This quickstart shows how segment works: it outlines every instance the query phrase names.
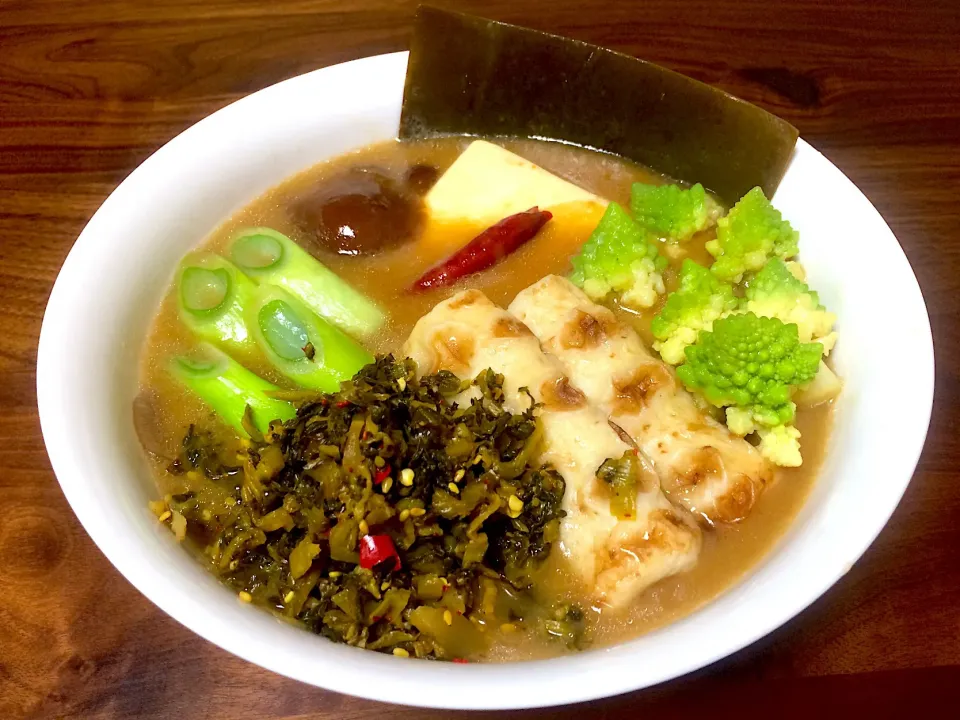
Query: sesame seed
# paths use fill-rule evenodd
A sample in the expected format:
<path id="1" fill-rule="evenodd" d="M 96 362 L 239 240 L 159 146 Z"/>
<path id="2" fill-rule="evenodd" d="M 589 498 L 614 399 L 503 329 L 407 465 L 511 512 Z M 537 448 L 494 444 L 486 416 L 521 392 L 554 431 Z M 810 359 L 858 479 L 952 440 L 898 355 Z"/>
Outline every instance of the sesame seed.
<path id="1" fill-rule="evenodd" d="M 252 602 L 252 596 L 249 592 L 241 591 L 238 595 L 239 599 L 244 603 L 248 603 Z"/>
<path id="2" fill-rule="evenodd" d="M 294 590 L 290 590 L 284 597 L 284 604 L 288 604 L 294 599 L 295 595 Z"/>
<path id="3" fill-rule="evenodd" d="M 500 626 L 501 632 L 506 633 L 511 633 L 517 631 L 517 626 L 512 623 L 505 623 Z"/>
<path id="4" fill-rule="evenodd" d="M 523 502 L 514 494 L 509 497 L 508 501 L 508 505 L 511 512 L 511 517 L 516 517 L 520 515 L 523 510 L 524 506 Z"/>
<path id="5" fill-rule="evenodd" d="M 449 491 L 454 494 L 459 494 L 460 491 L 458 486 L 454 483 L 450 482 L 447 487 L 448 487 Z"/>
<path id="6" fill-rule="evenodd" d="M 381 486 L 382 493 L 385 494 L 389 492 L 392 487 L 393 483 L 393 478 L 388 476 L 383 482 Z"/>
<path id="7" fill-rule="evenodd" d="M 465 470 L 463 469 L 459 469 L 456 473 L 454 479 L 455 482 L 460 482 L 463 478 L 465 475 Z"/>
<path id="8" fill-rule="evenodd" d="M 415 517 L 420 517 L 426 514 L 426 510 L 418 507 L 414 507 L 409 510 L 410 516 Z"/>
<path id="9" fill-rule="evenodd" d="M 406 521 L 410 516 L 410 510 L 406 509 L 405 509 L 400 512 L 399 516 L 399 520 L 402 522 Z"/>
<path id="10" fill-rule="evenodd" d="M 402 648 L 396 647 L 398 648 L 394 648 L 392 652 L 394 656 L 407 658 L 411 657 L 408 651 Z"/>
<path id="11" fill-rule="evenodd" d="M 380 468 L 382 468 L 385 464 L 385 462 L 383 458 L 379 456 L 378 456 L 374 458 L 374 463 L 375 467 Z"/>
<path id="12" fill-rule="evenodd" d="M 406 382 L 405 378 L 401 377 L 397 381 L 398 386 L 401 391 L 405 390 L 406 386 Z"/>
<path id="13" fill-rule="evenodd" d="M 359 521 L 359 530 L 362 535 L 367 535 L 369 532 L 369 528 L 368 523 L 364 520 Z"/>
<path id="14" fill-rule="evenodd" d="M 450 610 L 445 610 L 443 614 L 443 618 L 445 623 L 449 626 L 451 626 L 453 621 L 453 617 Z"/>
<path id="15" fill-rule="evenodd" d="M 403 486 L 409 487 L 413 485 L 415 474 L 413 470 L 409 468 L 404 468 L 401 472 L 400 477 L 400 481 Z"/>
<path id="16" fill-rule="evenodd" d="M 158 521 L 162 523 L 169 519 L 172 515 L 171 511 L 167 510 L 168 511 L 164 511 L 158 518 Z"/>

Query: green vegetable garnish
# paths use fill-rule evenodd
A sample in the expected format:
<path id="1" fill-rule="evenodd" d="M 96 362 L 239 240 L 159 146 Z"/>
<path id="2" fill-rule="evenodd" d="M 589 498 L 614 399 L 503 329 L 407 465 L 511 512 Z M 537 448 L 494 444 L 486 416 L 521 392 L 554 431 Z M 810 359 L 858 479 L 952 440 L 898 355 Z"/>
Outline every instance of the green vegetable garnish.
<path id="1" fill-rule="evenodd" d="M 256 285 L 234 265 L 218 255 L 207 252 L 197 252 L 189 255 L 182 261 L 178 273 L 178 287 L 177 296 L 179 316 L 184 324 L 197 336 L 234 354 L 246 354 L 255 347 L 246 323 L 244 308 L 249 302 Z"/>
<path id="2" fill-rule="evenodd" d="M 293 296 L 279 288 L 262 286 L 254 292 L 247 314 L 247 322 L 260 349 L 281 373 L 303 387 L 329 392 L 339 389 L 340 383 L 350 378 L 362 367 L 373 360 L 373 356 L 343 332 L 319 317 Z"/>
<path id="3" fill-rule="evenodd" d="M 276 386 L 261 378 L 213 347 L 205 346 L 195 357 L 177 357 L 171 362 L 170 371 L 182 384 L 209 405 L 219 417 L 244 437 L 251 437 L 244 423 L 245 415 L 261 433 L 266 432 L 273 420 L 289 421 L 296 414 L 293 406 L 289 403 L 269 397 L 266 393 L 277 390 Z"/>
<path id="4" fill-rule="evenodd" d="M 559 538 L 565 482 L 551 467 L 529 463 L 508 478 L 501 472 L 540 441 L 534 408 L 516 415 L 503 408 L 503 378 L 485 370 L 473 382 L 479 398 L 461 407 L 450 400 L 472 384 L 445 372 L 418 378 L 413 360 L 396 361 L 388 355 L 365 367 L 336 393 L 317 396 L 301 405 L 296 416 L 249 442 L 238 463 L 236 444 L 192 425 L 169 469 L 177 489 L 162 508 L 184 519 L 182 530 L 200 545 L 199 557 L 235 592 L 333 641 L 405 656 L 451 660 L 478 657 L 506 622 L 518 633 L 538 633 L 579 648 L 585 628 L 582 611 L 539 599 L 530 591 L 531 577 Z M 483 633 L 473 619 L 484 619 Z"/>
<path id="5" fill-rule="evenodd" d="M 651 322 L 651 331 L 656 339 L 653 344 L 665 362 L 676 365 L 684 361 L 684 349 L 696 341 L 701 330 L 709 330 L 716 319 L 733 310 L 738 305 L 731 284 L 720 281 L 707 269 L 690 259 L 685 259 L 681 267 L 678 289 L 668 295 L 665 304 Z"/>
<path id="6" fill-rule="evenodd" d="M 821 305 L 818 294 L 810 289 L 806 283 L 796 277 L 784 261 L 778 258 L 771 258 L 748 284 L 743 305 L 744 309 L 761 316 L 775 317 L 786 323 L 796 323 L 801 342 L 820 342 L 824 348 L 824 355 L 828 355 L 837 340 L 837 333 L 832 330 L 837 317 Z"/>
<path id="7" fill-rule="evenodd" d="M 799 433 L 795 430 L 778 430 L 779 426 L 788 426 L 794 418 L 796 406 L 790 398 L 797 387 L 811 381 L 817 373 L 823 351 L 821 343 L 800 343 L 796 324 L 786 324 L 775 318 L 760 317 L 750 312 L 716 320 L 711 331 L 700 332 L 697 342 L 686 348 L 686 362 L 677 369 L 677 375 L 687 388 L 698 391 L 707 401 L 718 407 L 727 407 L 728 426 L 734 433 L 743 434 L 757 430 L 761 431 L 761 441 L 765 434 L 775 430 L 775 437 L 796 444 L 796 454 L 790 458 L 799 461 Z M 784 460 L 787 454 L 780 448 L 771 461 Z"/>
<path id="8" fill-rule="evenodd" d="M 650 241 L 647 234 L 619 204 L 611 202 L 589 239 L 572 259 L 573 269 L 570 279 L 594 300 L 602 300 L 612 293 L 619 293 L 621 304 L 637 308 L 651 307 L 665 290 L 661 273 L 668 261 L 659 254 L 656 243 Z"/>
<path id="9" fill-rule="evenodd" d="M 695 233 L 705 229 L 709 225 L 708 200 L 704 189 L 699 183 L 686 190 L 675 184 L 667 184 L 658 186 L 641 183 L 633 183 L 631 190 L 631 211 L 634 219 L 638 225 L 654 236 L 674 241 L 686 241 Z"/>
<path id="10" fill-rule="evenodd" d="M 262 227 L 243 230 L 234 240 L 230 249 L 230 257 L 237 266 L 258 282 L 283 288 L 323 319 L 352 335 L 363 338 L 371 335 L 381 327 L 385 319 L 384 314 L 379 307 L 323 265 L 288 237 L 272 229 Z"/>
<path id="11" fill-rule="evenodd" d="M 706 243 L 706 248 L 716 260 L 710 269 L 721 279 L 739 283 L 745 272 L 759 270 L 771 256 L 788 259 L 798 255 L 798 234 L 767 199 L 760 188 L 753 188 L 723 217 L 717 221 L 717 238 Z"/>
<path id="12" fill-rule="evenodd" d="M 613 516 L 622 520 L 636 518 L 636 498 L 640 485 L 640 474 L 641 470 L 639 458 L 633 450 L 629 450 L 619 459 L 610 458 L 603 463 L 596 474 L 598 478 L 609 485 L 611 489 L 610 511 Z"/>

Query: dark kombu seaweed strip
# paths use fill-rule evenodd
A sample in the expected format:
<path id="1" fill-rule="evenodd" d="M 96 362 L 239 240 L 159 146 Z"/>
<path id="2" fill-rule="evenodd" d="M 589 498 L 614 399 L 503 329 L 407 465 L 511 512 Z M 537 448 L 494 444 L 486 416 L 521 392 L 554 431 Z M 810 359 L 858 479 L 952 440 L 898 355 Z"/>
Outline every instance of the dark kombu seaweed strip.
<path id="1" fill-rule="evenodd" d="M 423 6 L 418 11 L 410 51 L 400 129 L 401 140 L 449 134 L 530 138 L 563 141 L 610 152 L 640 163 L 680 181 L 701 183 L 730 205 L 756 185 L 770 198 L 785 172 L 799 133 L 792 125 L 761 109 L 709 86 L 653 64 L 597 46 L 525 28 Z"/>

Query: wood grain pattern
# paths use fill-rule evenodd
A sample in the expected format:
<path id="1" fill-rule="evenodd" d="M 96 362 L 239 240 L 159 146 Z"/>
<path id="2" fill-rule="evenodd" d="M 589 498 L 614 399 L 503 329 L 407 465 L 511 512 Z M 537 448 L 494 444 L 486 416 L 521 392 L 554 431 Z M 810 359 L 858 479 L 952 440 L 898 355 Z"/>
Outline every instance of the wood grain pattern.
<path id="1" fill-rule="evenodd" d="M 318 718 L 451 718 L 455 714 L 391 707 L 340 696 L 280 678 L 221 651 L 178 626 L 137 593 L 102 557 L 69 510 L 45 456 L 36 411 L 34 365 L 42 310 L 59 267 L 84 223 L 122 178 L 159 146 L 203 116 L 251 91 L 316 67 L 404 47 L 414 3 L 409 0 L 101 0 L 5 0 L 0 3 L 0 718 Z M 894 517 L 865 557 L 819 602 L 772 636 L 700 673 L 652 690 L 578 707 L 528 713 L 529 718 L 671 717 L 746 715 L 810 716 L 827 708 L 857 717 L 920 714 L 960 695 L 960 447 L 955 430 L 960 399 L 960 207 L 955 199 L 960 180 L 960 7 L 955 0 L 847 0 L 841 3 L 812 0 L 648 0 L 644 3 L 576 0 L 435 2 L 611 46 L 712 83 L 785 117 L 859 185 L 887 219 L 915 268 L 929 305 L 937 352 L 937 397 L 927 447 L 913 482 Z"/>

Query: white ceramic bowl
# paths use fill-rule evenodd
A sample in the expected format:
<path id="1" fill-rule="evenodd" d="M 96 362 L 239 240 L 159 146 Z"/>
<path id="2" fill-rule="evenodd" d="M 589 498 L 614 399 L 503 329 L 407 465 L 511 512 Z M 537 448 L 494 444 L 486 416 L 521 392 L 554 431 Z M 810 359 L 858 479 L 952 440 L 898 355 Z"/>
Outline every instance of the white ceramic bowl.
<path id="1" fill-rule="evenodd" d="M 188 628 L 230 652 L 283 675 L 340 692 L 395 703 L 465 709 L 521 708 L 583 701 L 646 687 L 700 668 L 751 643 L 796 615 L 841 577 L 863 553 L 893 512 L 913 473 L 928 427 L 933 395 L 933 350 L 927 314 L 915 277 L 894 236 L 871 204 L 835 166 L 801 140 L 775 203 L 801 233 L 802 258 L 825 304 L 839 315 L 840 341 L 832 357 L 846 384 L 824 468 L 806 505 L 779 544 L 744 580 L 703 609 L 668 627 L 620 645 L 562 658 L 512 665 L 462 665 L 402 659 L 338 645 L 277 621 L 267 613 L 241 603 L 180 548 L 146 508 L 156 492 L 131 425 L 131 402 L 136 392 L 138 356 L 151 319 L 180 257 L 236 210 L 292 174 L 325 159 L 397 134 L 407 53 L 373 57 L 319 70 L 272 86 L 226 107 L 175 138 L 135 170 L 110 196 L 83 231 L 64 264 L 45 313 L 38 356 L 38 398 L 43 433 L 52 465 L 70 504 L 94 541 L 121 573 L 149 599 Z"/>

